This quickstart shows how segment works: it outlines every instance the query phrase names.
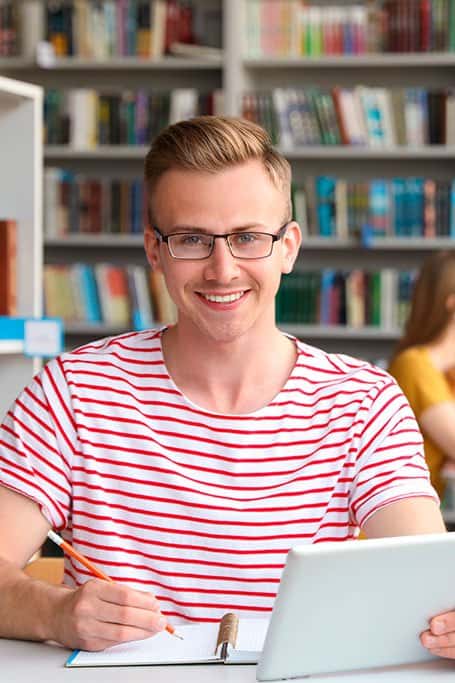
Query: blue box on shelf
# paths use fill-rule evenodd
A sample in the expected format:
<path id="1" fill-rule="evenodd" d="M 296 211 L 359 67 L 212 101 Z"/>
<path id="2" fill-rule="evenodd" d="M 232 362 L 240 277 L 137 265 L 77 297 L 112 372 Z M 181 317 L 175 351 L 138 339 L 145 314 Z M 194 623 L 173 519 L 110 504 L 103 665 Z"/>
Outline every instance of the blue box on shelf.
<path id="1" fill-rule="evenodd" d="M 0 316 L 0 340 L 21 341 L 24 343 L 24 354 L 28 356 L 39 357 L 52 357 L 57 355 L 63 351 L 63 325 L 60 318 L 40 318 L 26 317 Z"/>

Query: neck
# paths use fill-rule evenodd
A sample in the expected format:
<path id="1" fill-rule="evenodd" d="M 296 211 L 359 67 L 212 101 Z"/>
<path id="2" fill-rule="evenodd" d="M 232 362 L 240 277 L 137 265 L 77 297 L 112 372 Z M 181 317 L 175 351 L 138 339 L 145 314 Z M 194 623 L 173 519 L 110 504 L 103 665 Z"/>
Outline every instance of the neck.
<path id="1" fill-rule="evenodd" d="M 236 414 L 254 411 L 268 404 L 279 392 L 284 385 L 293 369 L 296 357 L 296 348 L 294 342 L 286 337 L 275 327 L 266 334 L 260 336 L 247 333 L 229 342 L 221 342 L 197 335 L 194 338 L 176 325 L 163 333 L 162 344 L 164 357 L 168 372 L 177 386 L 187 397 L 200 406 L 217 412 Z"/>

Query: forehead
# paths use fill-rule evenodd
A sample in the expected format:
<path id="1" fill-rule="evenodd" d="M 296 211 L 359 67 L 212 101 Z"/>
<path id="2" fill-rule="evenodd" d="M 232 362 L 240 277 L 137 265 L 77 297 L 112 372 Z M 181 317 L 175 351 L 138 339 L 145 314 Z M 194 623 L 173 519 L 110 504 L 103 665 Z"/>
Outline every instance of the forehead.
<path id="1" fill-rule="evenodd" d="M 215 173 L 190 171 L 178 169 L 168 170 L 159 180 L 153 194 L 153 213 L 158 224 L 182 223 L 192 222 L 195 226 L 199 222 L 210 224 L 219 221 L 225 225 L 229 223 L 236 225 L 248 220 L 270 222 L 277 219 L 282 214 L 286 201 L 285 195 L 273 182 L 260 161 L 250 161 Z"/>

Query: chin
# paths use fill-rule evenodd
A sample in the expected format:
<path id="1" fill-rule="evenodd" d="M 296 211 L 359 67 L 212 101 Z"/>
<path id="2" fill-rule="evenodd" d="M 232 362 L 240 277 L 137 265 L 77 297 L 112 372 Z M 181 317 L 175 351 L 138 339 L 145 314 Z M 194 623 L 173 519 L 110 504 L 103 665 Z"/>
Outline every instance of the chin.
<path id="1" fill-rule="evenodd" d="M 210 325 L 210 327 L 202 326 L 199 329 L 208 337 L 220 344 L 229 344 L 234 342 L 246 334 L 249 328 L 245 324 L 241 325 L 238 325 L 226 323 L 227 324 L 220 324 Z"/>

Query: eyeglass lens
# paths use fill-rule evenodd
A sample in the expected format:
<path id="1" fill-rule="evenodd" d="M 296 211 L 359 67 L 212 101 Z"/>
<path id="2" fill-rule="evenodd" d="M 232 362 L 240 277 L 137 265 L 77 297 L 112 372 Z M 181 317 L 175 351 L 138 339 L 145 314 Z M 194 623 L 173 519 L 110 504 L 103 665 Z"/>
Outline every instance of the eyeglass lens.
<path id="1" fill-rule="evenodd" d="M 227 236 L 223 236 L 228 242 L 232 255 L 239 258 L 261 258 L 269 255 L 271 251 L 273 243 L 273 236 L 264 233 L 248 232 L 239 232 Z M 208 257 L 211 253 L 216 236 L 195 233 L 181 234 L 170 235 L 168 240 L 171 253 L 177 258 L 200 259 Z"/>

